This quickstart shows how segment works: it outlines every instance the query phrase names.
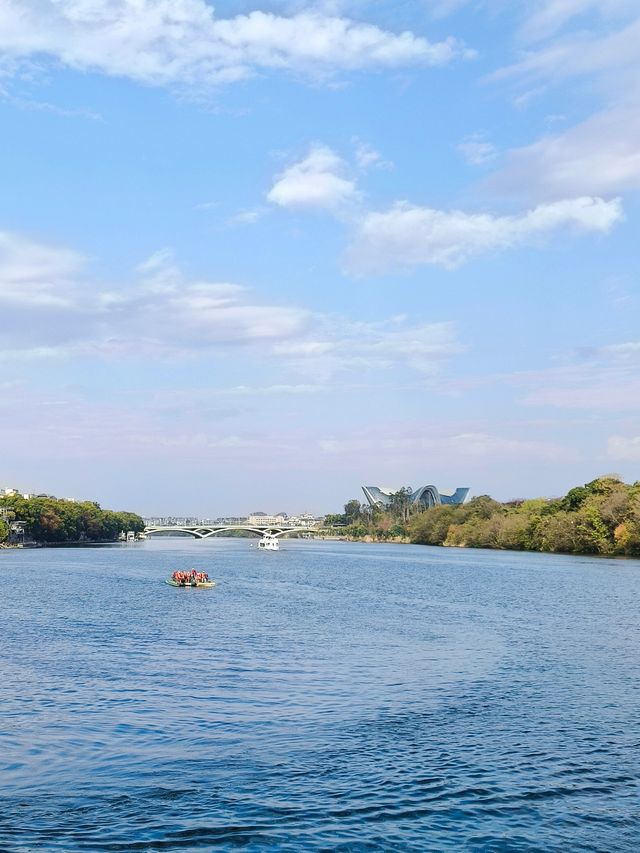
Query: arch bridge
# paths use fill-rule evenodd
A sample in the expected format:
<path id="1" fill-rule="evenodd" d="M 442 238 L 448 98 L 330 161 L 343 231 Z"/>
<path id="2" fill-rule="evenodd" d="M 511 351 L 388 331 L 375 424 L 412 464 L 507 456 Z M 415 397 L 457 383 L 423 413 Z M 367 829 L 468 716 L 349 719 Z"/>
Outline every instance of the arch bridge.
<path id="1" fill-rule="evenodd" d="M 313 532 L 313 528 L 297 526 L 277 525 L 252 525 L 246 524 L 230 525 L 226 524 L 216 525 L 203 525 L 189 526 L 160 526 L 150 525 L 146 527 L 144 532 L 148 536 L 159 534 L 181 533 L 190 535 L 197 539 L 206 539 L 225 532 L 240 531 L 252 533 L 258 536 L 269 534 L 279 538 L 291 533 L 298 533 Z"/>

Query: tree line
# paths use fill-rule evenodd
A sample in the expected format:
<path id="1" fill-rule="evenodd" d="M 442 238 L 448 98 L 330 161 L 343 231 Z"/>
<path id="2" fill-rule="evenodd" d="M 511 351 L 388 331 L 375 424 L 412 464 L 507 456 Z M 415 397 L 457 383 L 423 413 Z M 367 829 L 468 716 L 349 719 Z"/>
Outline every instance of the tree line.
<path id="1" fill-rule="evenodd" d="M 407 487 L 399 490 L 390 496 L 389 506 L 384 509 L 363 504 L 356 499 L 349 500 L 344 506 L 344 513 L 324 516 L 325 526 L 354 539 L 372 539 L 378 541 L 384 541 L 392 539 L 409 539 L 409 522 L 418 509 L 412 506 L 410 501 L 411 489 Z"/>
<path id="2" fill-rule="evenodd" d="M 340 519 L 341 530 L 353 539 L 369 538 L 382 541 L 395 538 L 419 544 L 583 554 L 640 556 L 640 481 L 627 485 L 616 475 L 605 475 L 569 491 L 563 498 L 518 500 L 501 503 L 486 495 L 477 497 L 462 505 L 443 505 L 425 510 L 409 506 L 405 489 L 393 496 L 390 507 L 385 510 L 361 506 L 358 501 L 349 501 L 345 506 L 345 513 L 327 519 Z"/>
<path id="3" fill-rule="evenodd" d="M 49 497 L 26 498 L 18 495 L 0 498 L 0 510 L 5 510 L 5 515 L 10 521 L 20 521 L 24 523 L 25 538 L 42 544 L 49 543 L 80 542 L 102 542 L 117 541 L 121 532 L 133 531 L 137 533 L 142 532 L 145 526 L 143 519 L 136 514 L 129 512 L 116 512 L 102 509 L 98 503 L 89 501 L 75 502 Z M 9 525 L 5 522 L 0 524 L 0 541 L 6 540 L 9 534 Z"/>

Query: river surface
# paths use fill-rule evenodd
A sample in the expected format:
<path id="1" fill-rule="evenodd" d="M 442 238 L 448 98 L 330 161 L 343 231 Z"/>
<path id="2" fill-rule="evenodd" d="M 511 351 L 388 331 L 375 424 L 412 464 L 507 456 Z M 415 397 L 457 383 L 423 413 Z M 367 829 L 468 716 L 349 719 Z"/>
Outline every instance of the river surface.
<path id="1" fill-rule="evenodd" d="M 210 849 L 364 851 L 638 851 L 640 843 L 640 562 L 406 546 L 284 540 L 280 553 L 259 552 L 245 540 L 164 539 L 123 547 L 0 551 L 0 851 L 201 851 Z M 219 584 L 214 590 L 173 589 L 162 582 L 173 569 L 206 568 Z"/>

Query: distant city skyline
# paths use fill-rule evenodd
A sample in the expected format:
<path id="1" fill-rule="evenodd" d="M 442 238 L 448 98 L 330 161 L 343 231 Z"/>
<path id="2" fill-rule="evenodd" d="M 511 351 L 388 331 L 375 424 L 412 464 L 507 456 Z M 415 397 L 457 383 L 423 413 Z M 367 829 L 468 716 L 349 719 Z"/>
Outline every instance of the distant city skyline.
<path id="1" fill-rule="evenodd" d="M 6 0 L 0 30 L 0 120 L 4 155 L 0 161 L 0 476 L 5 483 L 159 517 L 175 510 L 193 516 L 238 515 L 256 508 L 296 507 L 318 515 L 339 510 L 366 482 L 464 484 L 500 499 L 556 495 L 612 470 L 630 482 L 640 477 L 640 297 L 638 292 L 640 189 L 640 8 L 629 0 L 501 3 L 476 0 L 292 2 L 285 0 L 191 0 L 178 4 L 124 0 Z"/>

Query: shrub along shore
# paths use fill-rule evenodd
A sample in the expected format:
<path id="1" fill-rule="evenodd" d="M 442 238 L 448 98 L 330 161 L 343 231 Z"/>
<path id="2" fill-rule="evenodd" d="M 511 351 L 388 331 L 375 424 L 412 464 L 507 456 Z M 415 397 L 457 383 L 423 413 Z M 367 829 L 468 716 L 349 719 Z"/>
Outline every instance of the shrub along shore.
<path id="1" fill-rule="evenodd" d="M 626 484 L 614 475 L 606 475 L 570 490 L 563 498 L 519 500 L 500 503 L 487 496 L 477 497 L 460 506 L 441 506 L 413 513 L 406 499 L 406 489 L 395 494 L 390 510 L 383 512 L 349 500 L 342 515 L 326 517 L 328 526 L 335 525 L 334 530 L 352 539 L 372 541 L 403 541 L 417 544 L 583 554 L 640 556 L 640 482 Z"/>
<path id="2" fill-rule="evenodd" d="M 15 521 L 24 523 L 24 541 L 39 544 L 84 543 L 112 542 L 117 541 L 121 533 L 131 531 L 138 533 L 143 531 L 145 526 L 142 518 L 134 513 L 103 510 L 97 503 L 88 501 L 77 502 L 48 497 L 25 498 L 19 495 L 0 497 L 0 510 L 4 510 L 5 519 L 0 519 L 0 543 L 9 540 L 9 525 Z"/>

